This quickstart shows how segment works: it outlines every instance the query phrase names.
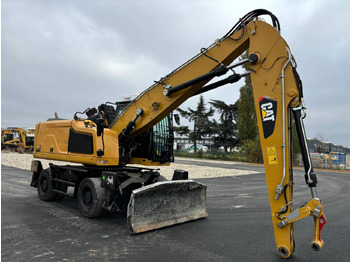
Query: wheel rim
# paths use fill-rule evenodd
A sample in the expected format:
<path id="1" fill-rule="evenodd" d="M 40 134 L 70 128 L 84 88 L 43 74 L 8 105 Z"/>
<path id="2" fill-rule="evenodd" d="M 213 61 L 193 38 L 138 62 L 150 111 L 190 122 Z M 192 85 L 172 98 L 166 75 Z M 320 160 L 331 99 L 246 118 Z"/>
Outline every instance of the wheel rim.
<path id="1" fill-rule="evenodd" d="M 48 183 L 47 179 L 43 178 L 41 181 L 41 187 L 44 192 L 46 192 L 48 187 Z"/>
<path id="2" fill-rule="evenodd" d="M 83 203 L 85 207 L 90 208 L 92 204 L 92 193 L 90 189 L 88 188 L 87 188 L 83 190 L 83 194 L 82 197 Z"/>

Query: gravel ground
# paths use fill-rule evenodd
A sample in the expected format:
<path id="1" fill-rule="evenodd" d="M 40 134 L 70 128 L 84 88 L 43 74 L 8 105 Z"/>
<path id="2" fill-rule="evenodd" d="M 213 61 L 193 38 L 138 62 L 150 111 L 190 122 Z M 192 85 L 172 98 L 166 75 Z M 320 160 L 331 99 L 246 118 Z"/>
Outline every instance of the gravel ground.
<path id="1" fill-rule="evenodd" d="M 217 177 L 228 176 L 237 176 L 258 173 L 254 171 L 241 170 L 235 169 L 219 168 L 215 167 L 192 165 L 187 165 L 176 163 L 176 159 L 174 164 L 173 162 L 170 166 L 160 167 L 154 167 L 160 169 L 160 174 L 168 179 L 172 179 L 173 170 L 180 169 L 188 171 L 190 179 L 205 178 Z M 1 163 L 2 165 L 14 167 L 26 170 L 31 170 L 31 161 L 35 158 L 30 154 L 22 154 L 11 152 L 6 152 L 2 151 L 1 154 Z M 65 162 L 40 159 L 44 168 L 49 167 L 49 163 L 52 163 L 61 165 L 72 164 Z M 191 161 L 219 162 L 218 161 L 206 160 L 198 160 L 190 159 Z M 175 158 L 179 159 L 190 160 L 185 158 Z"/>

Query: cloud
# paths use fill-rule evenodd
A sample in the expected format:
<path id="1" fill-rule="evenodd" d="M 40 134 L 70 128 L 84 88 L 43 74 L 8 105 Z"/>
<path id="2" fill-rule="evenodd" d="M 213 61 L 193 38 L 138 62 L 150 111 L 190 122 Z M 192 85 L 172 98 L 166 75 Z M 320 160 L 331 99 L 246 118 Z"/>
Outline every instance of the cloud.
<path id="1" fill-rule="evenodd" d="M 350 58 L 346 48 L 350 43 L 350 34 L 347 24 L 349 3 L 344 1 L 295 1 L 288 3 L 280 1 L 251 1 L 247 2 L 223 1 L 67 1 L 17 1 L 3 0 L 2 5 L 2 127 L 11 126 L 29 126 L 53 116 L 54 112 L 58 112 L 60 117 L 71 118 L 76 111 L 81 111 L 88 107 L 95 107 L 107 101 L 117 101 L 126 93 L 139 93 L 199 52 L 200 48 L 208 46 L 223 35 L 246 13 L 258 7 L 269 9 L 279 18 L 282 29 L 282 36 L 287 40 L 298 63 L 298 69 L 304 84 L 304 92 L 309 112 L 306 122 L 307 132 L 310 137 L 321 131 L 334 143 L 350 146 L 345 132 L 350 129 L 348 84 L 350 81 L 346 63 Z M 218 99 L 232 104 L 238 99 L 241 82 L 205 94 L 205 100 Z M 192 107 L 197 104 L 198 98 L 194 97 L 185 102 L 182 108 Z"/>
<path id="2" fill-rule="evenodd" d="M 7 112 L 11 112 L 24 118 L 34 115 L 52 115 L 55 110 L 62 111 L 68 117 L 67 113 L 71 110 L 70 115 L 84 106 L 109 101 L 116 101 L 126 92 L 142 91 L 145 77 L 159 72 L 160 66 L 146 54 L 129 52 L 129 44 L 121 32 L 105 27 L 100 27 L 89 17 L 73 7 L 68 9 L 62 8 L 45 8 L 40 6 L 24 5 L 16 6 L 29 12 L 12 12 L 6 20 L 3 32 L 3 61 L 7 61 L 3 69 L 3 89 L 2 106 Z M 20 104 L 28 106 L 29 111 L 23 112 Z M 5 114 L 3 120 L 8 121 Z M 45 109 L 52 111 L 46 113 Z M 37 121 L 43 120 L 38 117 Z"/>

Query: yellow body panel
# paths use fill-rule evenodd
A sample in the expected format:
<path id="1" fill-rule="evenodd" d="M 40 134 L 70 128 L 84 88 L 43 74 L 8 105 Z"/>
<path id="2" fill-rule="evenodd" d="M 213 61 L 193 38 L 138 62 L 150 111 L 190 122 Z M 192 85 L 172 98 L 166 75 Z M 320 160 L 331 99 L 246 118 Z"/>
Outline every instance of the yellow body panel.
<path id="1" fill-rule="evenodd" d="M 103 166 L 110 165 L 119 165 L 119 159 L 118 136 L 113 130 L 107 129 L 105 130 L 103 136 L 105 149 L 105 153 L 102 157 L 97 155 L 97 149 L 103 149 L 102 136 L 97 136 L 96 126 L 85 125 L 84 121 L 78 120 L 55 120 L 53 121 L 41 122 L 37 124 L 35 136 L 36 136 L 34 148 L 35 148 L 34 154 L 34 158 L 41 158 L 61 161 L 65 161 L 91 165 Z M 93 154 L 88 154 L 76 153 L 68 152 L 68 145 L 70 128 L 71 129 L 78 133 L 91 135 L 93 139 Z"/>
<path id="2" fill-rule="evenodd" d="M 36 135 L 37 139 L 36 139 L 35 144 L 36 152 L 40 147 L 40 153 L 66 154 L 68 154 L 68 142 L 69 132 L 71 125 L 72 120 L 59 120 L 57 121 L 51 121 L 38 123 L 36 127 Z M 33 156 L 36 157 L 36 155 Z"/>

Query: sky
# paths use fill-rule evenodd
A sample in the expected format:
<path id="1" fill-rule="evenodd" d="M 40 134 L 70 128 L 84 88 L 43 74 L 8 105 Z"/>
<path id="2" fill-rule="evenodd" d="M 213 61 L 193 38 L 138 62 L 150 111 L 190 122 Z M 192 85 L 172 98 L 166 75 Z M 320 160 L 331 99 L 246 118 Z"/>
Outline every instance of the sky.
<path id="1" fill-rule="evenodd" d="M 261 8 L 269 10 L 279 19 L 282 35 L 289 45 L 298 65 L 298 71 L 303 82 L 307 116 L 304 123 L 308 137 L 321 136 L 332 143 L 350 147 L 350 74 L 348 70 L 350 52 L 346 51 L 350 45 L 350 30 L 348 24 L 350 12 L 350 2 L 346 0 L 271 1 L 267 0 L 250 1 L 222 0 L 213 1 L 185 0 L 168 1 L 80 0 L 73 1 L 63 0 L 2 0 L 1 5 L 1 127 L 34 127 L 36 123 L 53 117 L 56 111 L 60 118 L 72 119 L 75 112 L 84 110 L 89 107 L 96 107 L 102 103 L 119 101 L 126 94 L 140 93 L 161 78 L 198 53 L 202 47 L 207 47 L 227 33 L 236 22 L 247 13 L 255 9 Z M 204 98 L 207 103 L 212 99 L 222 100 L 228 104 L 234 103 L 239 97 L 239 88 L 245 83 L 241 81 L 232 85 L 225 86 L 205 94 Z M 186 101 L 180 108 L 195 108 L 199 99 L 195 97 Z M 266 16 L 266 23 L 271 21 Z"/>

